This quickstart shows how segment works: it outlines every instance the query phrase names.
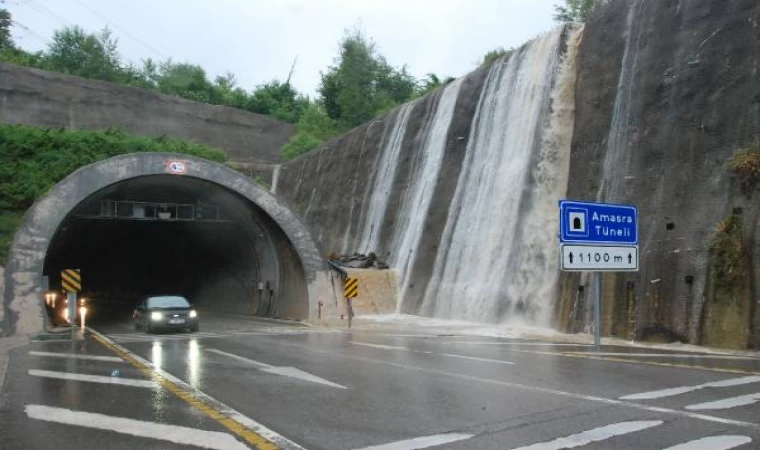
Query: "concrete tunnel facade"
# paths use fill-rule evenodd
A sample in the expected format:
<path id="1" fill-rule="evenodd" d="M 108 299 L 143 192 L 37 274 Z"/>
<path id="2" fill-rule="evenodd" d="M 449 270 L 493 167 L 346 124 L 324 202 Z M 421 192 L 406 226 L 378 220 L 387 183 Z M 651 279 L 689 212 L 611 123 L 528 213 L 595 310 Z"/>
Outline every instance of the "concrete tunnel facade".
<path id="1" fill-rule="evenodd" d="M 146 293 L 180 293 L 188 295 L 201 310 L 314 320 L 335 314 L 326 298 L 334 296 L 325 264 L 308 229 L 286 205 L 247 177 L 220 164 L 185 155 L 164 153 L 136 153 L 116 157 L 81 168 L 56 185 L 29 209 L 13 242 L 4 276 L 5 286 L 0 313 L 0 335 L 30 335 L 43 331 L 47 320 L 44 300 L 45 276 L 51 289 L 57 289 L 60 269 L 82 268 L 83 289 L 107 290 L 110 286 L 119 292 Z M 212 199 L 216 220 L 125 221 L 98 215 L 98 209 L 115 203 L 177 205 L 191 203 L 200 199 Z M 262 289 L 269 295 L 266 314 L 262 314 Z"/>

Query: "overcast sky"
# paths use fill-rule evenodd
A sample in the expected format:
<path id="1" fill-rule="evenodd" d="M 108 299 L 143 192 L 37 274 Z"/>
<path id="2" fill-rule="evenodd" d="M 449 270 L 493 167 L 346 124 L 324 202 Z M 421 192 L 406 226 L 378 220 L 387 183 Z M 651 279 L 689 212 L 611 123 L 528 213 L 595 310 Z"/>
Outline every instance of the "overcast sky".
<path id="1" fill-rule="evenodd" d="M 430 72 L 458 77 L 474 69 L 480 57 L 492 48 L 517 46 L 554 27 L 552 20 L 553 6 L 557 0 L 0 0 L 0 6 L 8 9 L 20 26 L 14 26 L 14 37 L 21 47 L 30 50 L 44 49 L 55 29 L 76 24 L 89 31 L 96 31 L 108 25 L 119 40 L 120 51 L 125 60 L 137 63 L 145 57 L 195 63 L 205 68 L 211 78 L 229 71 L 235 74 L 241 88 L 250 89 L 270 79 L 286 79 L 294 59 L 298 57 L 292 83 L 300 91 L 313 95 L 319 83 L 319 72 L 332 64 L 344 30 L 360 24 L 367 35 L 374 39 L 380 51 L 393 66 L 407 64 L 412 74 L 420 78 Z"/>

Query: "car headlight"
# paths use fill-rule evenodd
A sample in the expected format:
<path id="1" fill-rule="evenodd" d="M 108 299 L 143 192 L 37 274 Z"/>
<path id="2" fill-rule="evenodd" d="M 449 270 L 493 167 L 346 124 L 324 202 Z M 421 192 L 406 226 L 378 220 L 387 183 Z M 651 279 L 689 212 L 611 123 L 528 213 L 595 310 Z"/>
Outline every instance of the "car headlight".
<path id="1" fill-rule="evenodd" d="M 151 315 L 151 319 L 155 321 L 161 320 L 163 318 L 163 314 L 159 312 L 152 312 Z"/>
<path id="2" fill-rule="evenodd" d="M 191 310 L 189 313 L 189 317 L 192 318 L 196 318 L 197 316 L 197 311 L 195 310 Z"/>

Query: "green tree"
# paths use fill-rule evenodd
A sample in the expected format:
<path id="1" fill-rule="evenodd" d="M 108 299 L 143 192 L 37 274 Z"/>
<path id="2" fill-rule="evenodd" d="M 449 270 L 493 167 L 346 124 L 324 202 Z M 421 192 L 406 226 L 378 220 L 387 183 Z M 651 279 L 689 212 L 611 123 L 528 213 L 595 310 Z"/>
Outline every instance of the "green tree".
<path id="1" fill-rule="evenodd" d="M 15 46 L 11 36 L 10 28 L 12 23 L 11 16 L 9 11 L 5 9 L 0 9 L 0 51 L 7 49 L 15 48 Z"/>
<path id="2" fill-rule="evenodd" d="M 441 87 L 450 83 L 456 79 L 450 76 L 440 76 L 434 73 L 428 73 L 425 78 L 420 81 L 417 89 L 416 96 L 423 96 Z"/>
<path id="3" fill-rule="evenodd" d="M 589 14 L 593 9 L 605 0 L 564 0 L 565 4 L 563 5 L 554 5 L 555 13 L 554 20 L 558 22 L 585 22 Z"/>
<path id="4" fill-rule="evenodd" d="M 55 32 L 44 58 L 44 65 L 46 69 L 83 77 L 111 81 L 123 81 L 123 72 L 120 66 L 120 58 L 117 50 L 118 41 L 112 37 L 111 31 L 106 27 L 99 35 L 88 33 L 78 26 L 64 28 Z"/>
<path id="5" fill-rule="evenodd" d="M 205 70 L 201 67 L 197 65 L 186 63 L 174 63 L 170 59 L 159 64 L 159 73 L 157 79 L 157 87 L 158 91 L 165 94 L 178 96 L 192 100 L 209 103 L 219 103 L 219 96 L 214 91 L 212 84 L 208 81 Z"/>
<path id="6" fill-rule="evenodd" d="M 326 141 L 338 135 L 339 129 L 336 122 L 328 116 L 324 108 L 315 103 L 309 103 L 305 109 L 298 123 L 296 133 L 283 148 L 282 151 L 284 158 L 291 159 L 315 149 L 319 147 Z"/>
<path id="7" fill-rule="evenodd" d="M 274 80 L 258 86 L 253 92 L 248 102 L 246 109 L 250 111 L 262 114 L 270 115 L 280 120 L 292 123 L 297 123 L 309 103 L 309 99 L 301 95 L 287 82 L 284 83 Z"/>
<path id="8" fill-rule="evenodd" d="M 480 64 L 481 67 L 489 66 L 494 63 L 498 59 L 512 54 L 515 50 L 514 48 L 504 49 L 503 47 L 499 47 L 488 52 L 484 55 Z"/>
<path id="9" fill-rule="evenodd" d="M 346 33 L 339 45 L 341 54 L 335 59 L 335 65 L 328 68 L 327 72 L 321 73 L 321 84 L 319 88 L 320 99 L 328 116 L 337 121 L 342 128 L 349 128 L 362 124 L 376 116 L 379 112 L 384 111 L 413 98 L 417 89 L 417 82 L 407 71 L 406 66 L 398 70 L 388 64 L 384 57 L 377 52 L 375 44 L 358 29 Z"/>

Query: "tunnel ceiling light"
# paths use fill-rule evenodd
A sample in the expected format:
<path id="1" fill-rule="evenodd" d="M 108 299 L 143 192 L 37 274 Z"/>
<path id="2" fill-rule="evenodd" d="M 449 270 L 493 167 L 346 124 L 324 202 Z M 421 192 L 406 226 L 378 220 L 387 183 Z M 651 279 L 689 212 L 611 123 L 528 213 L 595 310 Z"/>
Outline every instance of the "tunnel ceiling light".
<path id="1" fill-rule="evenodd" d="M 163 314 L 159 312 L 152 312 L 151 315 L 151 319 L 155 321 L 160 320 L 163 318 Z"/>

